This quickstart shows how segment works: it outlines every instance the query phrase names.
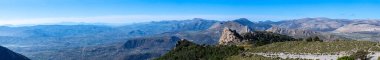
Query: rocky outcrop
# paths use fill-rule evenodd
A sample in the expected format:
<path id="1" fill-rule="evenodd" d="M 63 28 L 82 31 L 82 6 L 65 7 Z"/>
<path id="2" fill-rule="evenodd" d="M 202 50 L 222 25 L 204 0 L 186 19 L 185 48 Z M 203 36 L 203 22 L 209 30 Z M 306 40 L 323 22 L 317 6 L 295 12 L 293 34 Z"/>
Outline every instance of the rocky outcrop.
<path id="1" fill-rule="evenodd" d="M 333 41 L 339 39 L 348 40 L 350 40 L 346 38 L 341 36 L 336 35 L 329 33 L 321 32 L 317 32 L 308 30 L 294 29 L 289 29 L 277 27 L 273 27 L 265 31 L 281 34 L 291 36 L 294 38 L 305 38 L 303 39 L 310 37 L 314 37 L 318 36 L 321 39 L 325 41 Z"/>
<path id="2" fill-rule="evenodd" d="M 321 18 L 304 18 L 302 19 L 288 20 L 276 22 L 279 24 L 275 24 L 279 27 L 289 29 L 296 29 L 309 30 L 314 31 L 327 32 L 334 31 L 336 29 L 348 24 L 352 22 L 351 20 L 343 19 L 337 19 Z"/>
<path id="3" fill-rule="evenodd" d="M 207 30 L 211 32 L 215 32 L 216 34 L 220 35 L 224 28 L 228 28 L 232 30 L 236 30 L 239 34 L 246 33 L 250 31 L 254 28 L 254 23 L 253 23 L 248 20 L 244 18 L 240 18 L 242 19 L 232 20 L 234 21 L 228 21 L 218 22 L 212 25 L 212 26 Z"/>
<path id="4" fill-rule="evenodd" d="M 279 27 L 287 29 L 300 30 L 314 31 L 322 34 L 318 36 L 324 36 L 329 39 L 331 40 L 334 39 L 339 39 L 344 38 L 344 40 L 348 39 L 349 40 L 363 40 L 376 41 L 380 41 L 380 37 L 379 39 L 380 33 L 380 20 L 366 19 L 357 19 L 353 20 L 347 19 L 339 19 L 321 18 L 305 18 L 301 19 L 287 20 L 277 22 L 274 24 L 272 25 Z M 291 34 L 286 34 L 289 35 L 293 35 Z M 282 32 L 277 32 L 280 33 Z"/>
<path id="5" fill-rule="evenodd" d="M 250 28 L 247 26 L 245 26 L 245 27 L 241 29 L 242 30 L 238 32 L 241 33 L 239 34 L 246 33 L 252 32 L 251 28 Z"/>
<path id="6" fill-rule="evenodd" d="M 231 22 L 235 22 L 247 27 L 251 29 L 253 29 L 257 31 L 263 31 L 271 27 L 273 25 L 270 25 L 274 23 L 271 21 L 266 21 L 252 22 L 249 20 L 245 18 L 241 18 L 239 19 L 234 20 Z"/>
<path id="7" fill-rule="evenodd" d="M 213 31 L 218 31 L 222 32 L 224 28 L 228 28 L 234 30 L 240 31 L 241 29 L 245 27 L 246 26 L 239 23 L 231 21 L 227 21 L 225 22 L 218 22 L 211 26 L 208 30 Z"/>
<path id="8" fill-rule="evenodd" d="M 242 42 L 242 37 L 234 30 L 232 30 L 228 28 L 224 28 L 222 35 L 220 38 L 219 43 L 219 45 L 234 45 L 238 43 Z"/>
<path id="9" fill-rule="evenodd" d="M 360 21 L 356 21 L 352 23 L 339 28 L 334 31 L 334 32 L 347 33 L 380 33 L 380 21 L 376 20 L 364 20 Z"/>
<path id="10" fill-rule="evenodd" d="M 0 46 L 0 60 L 30 60 L 30 59 L 20 54 L 14 52 L 4 47 Z"/>
<path id="11" fill-rule="evenodd" d="M 308 30 L 294 29 L 290 29 L 275 27 L 271 27 L 273 28 L 270 28 L 267 30 L 266 31 L 275 33 L 282 34 L 294 37 L 295 38 L 302 38 L 316 36 L 320 34 L 317 32 L 312 31 Z"/>

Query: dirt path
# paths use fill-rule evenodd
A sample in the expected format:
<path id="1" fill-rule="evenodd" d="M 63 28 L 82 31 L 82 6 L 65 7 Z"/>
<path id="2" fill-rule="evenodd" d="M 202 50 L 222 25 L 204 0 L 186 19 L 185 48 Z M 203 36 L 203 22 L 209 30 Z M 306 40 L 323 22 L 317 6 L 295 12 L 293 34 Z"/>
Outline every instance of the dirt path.
<path id="1" fill-rule="evenodd" d="M 328 60 L 335 60 L 339 57 L 346 56 L 348 55 L 327 55 L 313 54 L 293 54 L 279 53 L 252 53 L 254 54 L 261 55 L 267 57 L 279 57 L 284 59 L 289 58 L 294 58 L 309 59 L 313 59 Z"/>

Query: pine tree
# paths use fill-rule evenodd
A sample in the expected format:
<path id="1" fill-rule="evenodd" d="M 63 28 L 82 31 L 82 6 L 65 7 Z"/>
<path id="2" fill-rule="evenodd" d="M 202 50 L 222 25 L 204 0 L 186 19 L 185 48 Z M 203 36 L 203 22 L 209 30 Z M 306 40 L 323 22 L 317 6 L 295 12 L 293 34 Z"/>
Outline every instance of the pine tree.
<path id="1" fill-rule="evenodd" d="M 305 40 L 308 42 L 312 42 L 314 40 L 310 37 L 309 37 Z"/>
<path id="2" fill-rule="evenodd" d="M 313 38 L 313 41 L 323 42 L 323 40 L 319 40 L 321 39 L 317 36 Z"/>

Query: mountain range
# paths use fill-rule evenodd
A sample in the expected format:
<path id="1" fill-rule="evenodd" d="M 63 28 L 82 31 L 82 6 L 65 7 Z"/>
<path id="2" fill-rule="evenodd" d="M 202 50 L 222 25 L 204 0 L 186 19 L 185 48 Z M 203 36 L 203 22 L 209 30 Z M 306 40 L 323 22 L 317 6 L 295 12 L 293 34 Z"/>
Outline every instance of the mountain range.
<path id="1" fill-rule="evenodd" d="M 357 20 L 341 19 L 319 18 L 306 18 L 290 20 L 276 21 L 278 22 L 270 21 L 265 21 L 253 22 L 247 19 L 243 18 L 227 21 L 209 20 L 198 18 L 187 20 L 181 20 L 163 21 L 153 22 L 137 23 L 128 25 L 120 26 L 90 25 L 42 25 L 18 27 L 10 27 L 4 26 L 0 27 L 0 45 L 1 45 L 32 59 L 41 60 L 55 60 L 63 58 L 73 60 L 80 60 L 84 59 L 99 60 L 109 59 L 116 60 L 140 60 L 151 59 L 162 55 L 175 47 L 176 42 L 182 39 L 186 39 L 197 44 L 214 45 L 218 44 L 219 39 L 222 35 L 222 32 L 227 28 L 234 30 L 239 34 L 256 31 L 266 31 L 291 36 L 295 38 L 305 38 L 317 36 L 326 41 L 343 40 L 357 40 L 380 41 L 380 20 Z"/>

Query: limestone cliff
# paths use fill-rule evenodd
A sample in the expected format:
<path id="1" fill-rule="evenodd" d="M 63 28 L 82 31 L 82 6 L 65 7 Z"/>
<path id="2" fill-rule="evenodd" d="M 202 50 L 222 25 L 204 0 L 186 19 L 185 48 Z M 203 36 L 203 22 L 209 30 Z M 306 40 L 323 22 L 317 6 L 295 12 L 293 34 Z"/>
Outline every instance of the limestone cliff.
<path id="1" fill-rule="evenodd" d="M 223 31 L 222 35 L 219 40 L 219 45 L 234 45 L 239 43 L 242 42 L 242 37 L 234 30 L 232 30 L 228 28 L 224 28 Z"/>

